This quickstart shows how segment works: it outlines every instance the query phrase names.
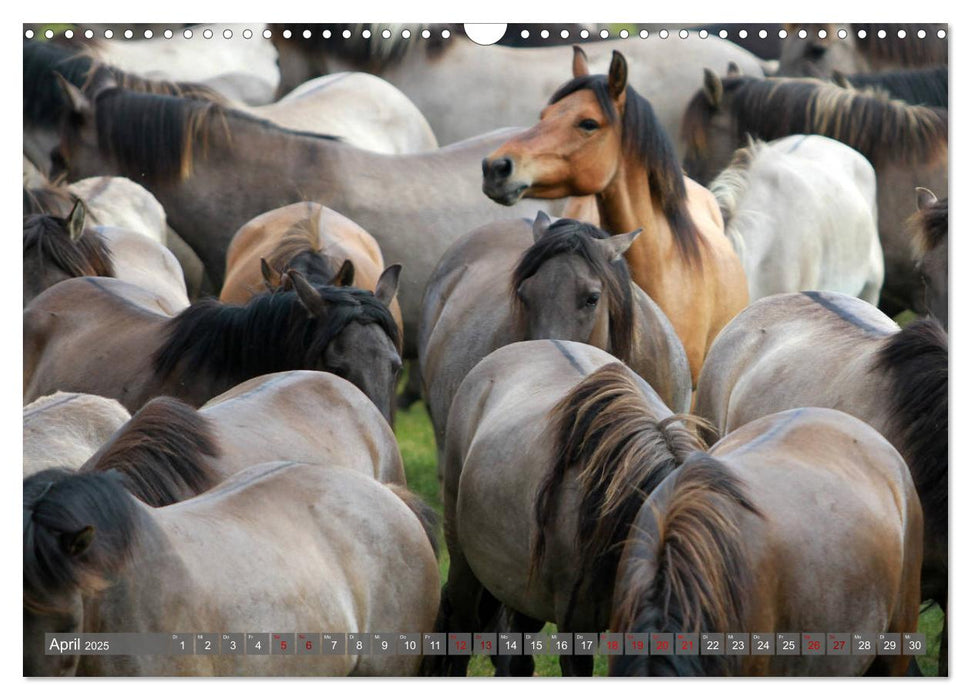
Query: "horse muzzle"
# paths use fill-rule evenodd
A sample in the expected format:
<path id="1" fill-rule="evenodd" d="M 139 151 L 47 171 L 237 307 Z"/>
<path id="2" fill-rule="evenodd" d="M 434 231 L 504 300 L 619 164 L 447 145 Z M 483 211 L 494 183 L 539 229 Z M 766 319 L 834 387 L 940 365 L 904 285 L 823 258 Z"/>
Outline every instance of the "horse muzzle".
<path id="1" fill-rule="evenodd" d="M 528 187 L 527 183 L 517 182 L 513 177 L 515 166 L 511 159 L 503 156 L 491 159 L 485 158 L 482 162 L 483 179 L 482 190 L 490 198 L 498 203 L 508 206 L 512 205 L 519 201 Z"/>

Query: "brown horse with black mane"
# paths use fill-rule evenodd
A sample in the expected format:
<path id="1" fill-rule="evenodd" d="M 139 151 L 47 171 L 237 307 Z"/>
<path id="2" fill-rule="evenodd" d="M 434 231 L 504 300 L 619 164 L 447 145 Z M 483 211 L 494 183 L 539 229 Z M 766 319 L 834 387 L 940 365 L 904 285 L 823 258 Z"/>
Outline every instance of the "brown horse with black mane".
<path id="1" fill-rule="evenodd" d="M 921 319 L 902 329 L 872 305 L 848 295 L 824 292 L 773 295 L 752 304 L 727 325 L 712 348 L 699 381 L 695 411 L 724 434 L 771 413 L 806 406 L 839 409 L 868 423 L 888 439 L 906 460 L 924 511 L 923 598 L 936 600 L 946 612 L 948 582 L 948 335 L 934 319 Z M 946 621 L 940 668 L 946 669 Z"/>
<path id="2" fill-rule="evenodd" d="M 765 416 L 738 429 L 713 446 L 707 454 L 695 453 L 648 495 L 633 522 L 617 572 L 611 630 L 622 633 L 791 632 L 846 630 L 900 633 L 917 631 L 920 602 L 922 511 L 905 463 L 887 440 L 865 423 L 833 409 L 801 408 Z M 913 657 L 877 655 L 875 647 L 870 654 L 801 656 L 663 655 L 610 657 L 610 675 L 904 675 Z"/>
<path id="3" fill-rule="evenodd" d="M 693 381 L 697 380 L 705 354 L 720 329 L 747 303 L 748 293 L 744 270 L 725 233 L 718 206 L 710 192 L 683 176 L 672 143 L 654 115 L 651 105 L 628 84 L 626 59 L 615 50 L 608 75 L 590 76 L 584 51 L 575 46 L 572 79 L 555 92 L 534 128 L 504 143 L 483 161 L 483 192 L 496 201 L 509 206 L 524 197 L 547 198 L 596 194 L 603 229 L 614 235 L 642 228 L 643 232 L 625 253 L 633 280 L 660 306 L 672 323 L 688 355 Z"/>
<path id="4" fill-rule="evenodd" d="M 917 185 L 946 193 L 948 178 L 948 117 L 945 109 L 911 105 L 871 91 L 844 88 L 814 79 L 761 79 L 744 76 L 720 77 L 706 70 L 703 88 L 695 95 L 685 112 L 682 133 L 687 142 L 686 173 L 707 183 L 728 165 L 736 149 L 745 146 L 749 135 L 766 141 L 794 134 L 817 134 L 838 140 L 862 153 L 876 170 L 879 232 L 885 258 L 885 275 L 880 307 L 892 316 L 905 308 L 920 309 L 920 281 L 913 267 L 910 238 L 905 223 L 911 212 L 912 193 Z"/>
<path id="5" fill-rule="evenodd" d="M 243 306 L 227 305 L 214 300 L 199 301 L 172 318 L 149 306 L 155 297 L 132 285 L 110 278 L 90 277 L 67 280 L 42 293 L 24 311 L 24 402 L 57 390 L 78 391 L 116 398 L 130 410 L 136 410 L 156 395 L 174 396 L 197 406 L 251 377 L 291 369 L 322 369 L 346 378 L 367 394 L 388 421 L 392 421 L 395 384 L 401 368 L 399 331 L 387 307 L 397 288 L 397 275 L 387 275 L 374 294 L 356 288 L 313 287 L 297 273 L 290 274 L 295 290 L 261 294 Z"/>

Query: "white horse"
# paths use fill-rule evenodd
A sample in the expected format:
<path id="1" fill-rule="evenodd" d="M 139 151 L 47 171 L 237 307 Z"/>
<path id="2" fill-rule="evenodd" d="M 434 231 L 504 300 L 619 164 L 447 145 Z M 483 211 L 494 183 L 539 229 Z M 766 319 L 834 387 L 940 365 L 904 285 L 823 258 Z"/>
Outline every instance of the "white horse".
<path id="1" fill-rule="evenodd" d="M 376 31 L 369 42 L 362 42 L 358 27 L 350 39 L 322 43 L 296 36 L 286 41 L 276 30 L 272 38 L 280 54 L 281 84 L 285 90 L 316 75 L 349 70 L 365 70 L 375 73 L 403 91 L 427 117 L 440 144 L 448 144 L 505 126 L 529 126 L 535 123 L 540 107 L 563 82 L 563 65 L 570 65 L 574 50 L 568 45 L 527 48 L 481 46 L 457 34 L 441 43 L 420 38 L 420 30 L 412 30 L 411 39 L 402 39 L 400 28 L 396 28 L 391 39 L 382 39 Z M 606 73 L 612 51 L 621 50 L 630 64 L 637 67 L 633 87 L 650 102 L 668 134 L 680 149 L 680 121 L 705 66 L 721 70 L 732 61 L 746 74 L 763 76 L 761 60 L 733 43 L 712 36 L 702 39 L 696 32 L 683 39 L 675 35 L 663 41 L 654 33 L 647 38 L 616 39 L 582 44 L 590 59 L 591 73 Z"/>
<path id="2" fill-rule="evenodd" d="M 149 39 L 124 40 L 119 37 L 108 40 L 96 40 L 91 45 L 93 56 L 108 64 L 146 78 L 183 82 L 195 82 L 209 85 L 232 99 L 249 104 L 266 104 L 273 101 L 280 79 L 276 50 L 270 42 L 262 37 L 265 25 L 226 24 L 222 25 L 203 25 L 191 27 L 191 38 L 185 38 L 183 31 L 177 30 L 169 40 L 159 35 Z M 247 39 L 242 36 L 245 29 L 252 31 L 252 37 Z M 203 33 L 207 30 L 213 31 L 212 39 L 206 39 Z M 225 31 L 233 32 L 231 38 L 224 38 Z"/>
<path id="3" fill-rule="evenodd" d="M 76 469 L 86 462 L 116 431 L 130 419 L 130 413 L 115 400 L 90 394 L 58 392 L 37 399 L 23 408 L 23 477 L 54 467 Z"/>
<path id="4" fill-rule="evenodd" d="M 838 141 L 815 135 L 794 135 L 767 143 L 757 141 L 737 151 L 731 164 L 709 186 L 718 202 L 725 222 L 725 230 L 743 264 L 748 281 L 750 302 L 777 293 L 817 290 L 840 292 L 877 304 L 884 275 L 883 253 L 877 229 L 876 179 L 874 169 L 860 153 Z"/>

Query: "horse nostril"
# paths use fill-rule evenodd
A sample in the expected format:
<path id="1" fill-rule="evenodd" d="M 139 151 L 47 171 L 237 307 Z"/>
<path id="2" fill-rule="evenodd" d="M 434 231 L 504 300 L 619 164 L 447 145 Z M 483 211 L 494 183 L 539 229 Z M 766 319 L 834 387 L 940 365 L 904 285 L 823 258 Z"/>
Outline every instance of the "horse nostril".
<path id="1" fill-rule="evenodd" d="M 501 157 L 490 162 L 487 158 L 482 161 L 483 177 L 502 180 L 510 176 L 513 169 L 513 165 L 511 159 L 507 157 Z"/>

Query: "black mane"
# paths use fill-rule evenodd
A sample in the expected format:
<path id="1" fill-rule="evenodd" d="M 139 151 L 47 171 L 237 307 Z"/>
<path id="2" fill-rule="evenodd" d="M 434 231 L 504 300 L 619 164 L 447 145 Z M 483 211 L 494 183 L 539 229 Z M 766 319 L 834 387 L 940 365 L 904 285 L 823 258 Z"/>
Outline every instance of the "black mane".
<path id="1" fill-rule="evenodd" d="M 607 260 L 600 249 L 592 241 L 608 239 L 610 235 L 593 225 L 569 219 L 560 219 L 550 225 L 545 234 L 533 245 L 523 253 L 511 277 L 511 295 L 516 310 L 520 310 L 521 305 L 515 292 L 524 281 L 534 275 L 545 262 L 558 255 L 567 254 L 580 256 L 605 284 L 608 291 L 610 330 L 610 352 L 626 363 L 630 363 L 633 350 L 633 301 L 629 271 L 623 258 L 615 262 Z"/>
<path id="2" fill-rule="evenodd" d="M 908 464 L 923 506 L 926 530 L 946 536 L 948 528 L 948 336 L 938 321 L 929 318 L 916 321 L 889 337 L 877 355 L 874 368 L 889 374 L 893 381 L 892 402 L 892 426 L 903 447 L 901 452 Z"/>
<path id="3" fill-rule="evenodd" d="M 95 117 L 99 150 L 103 156 L 116 162 L 122 175 L 138 180 L 153 179 L 163 181 L 191 175 L 194 159 L 199 155 L 205 158 L 212 142 L 218 139 L 224 147 L 231 147 L 230 118 L 238 122 L 251 123 L 263 128 L 294 136 L 331 141 L 340 141 L 339 137 L 289 129 L 212 101 L 190 96 L 163 95 L 132 91 L 121 87 L 111 87 L 100 91 L 95 98 Z"/>
<path id="4" fill-rule="evenodd" d="M 195 303 L 168 322 L 165 341 L 153 358 L 155 372 L 164 378 L 180 366 L 190 375 L 204 371 L 237 383 L 258 375 L 282 371 L 317 367 L 327 346 L 349 323 L 378 324 L 396 346 L 400 347 L 398 330 L 389 310 L 371 292 L 349 287 L 315 286 L 328 310 L 325 318 L 311 317 L 293 290 L 259 294 L 242 306 L 224 304 L 212 298 Z"/>
<path id="5" fill-rule="evenodd" d="M 703 240 L 688 211 L 683 173 L 672 142 L 657 118 L 649 102 L 628 85 L 622 127 L 624 151 L 629 155 L 636 158 L 646 170 L 652 197 L 661 207 L 671 229 L 677 248 L 685 260 L 696 263 L 700 261 L 700 250 Z M 550 99 L 548 104 L 553 104 L 580 90 L 588 89 L 593 91 L 604 114 L 613 124 L 618 116 L 610 95 L 606 75 L 589 75 L 574 78 L 559 88 Z"/>
<path id="6" fill-rule="evenodd" d="M 116 473 L 77 474 L 65 469 L 47 469 L 23 480 L 23 544 L 24 607 L 35 612 L 58 612 L 58 596 L 79 588 L 84 592 L 93 592 L 104 587 L 108 576 L 119 569 L 131 555 L 137 534 L 137 513 L 135 502 L 122 485 L 120 475 Z M 94 535 L 89 548 L 72 557 L 65 551 L 73 536 L 92 526 Z"/>

